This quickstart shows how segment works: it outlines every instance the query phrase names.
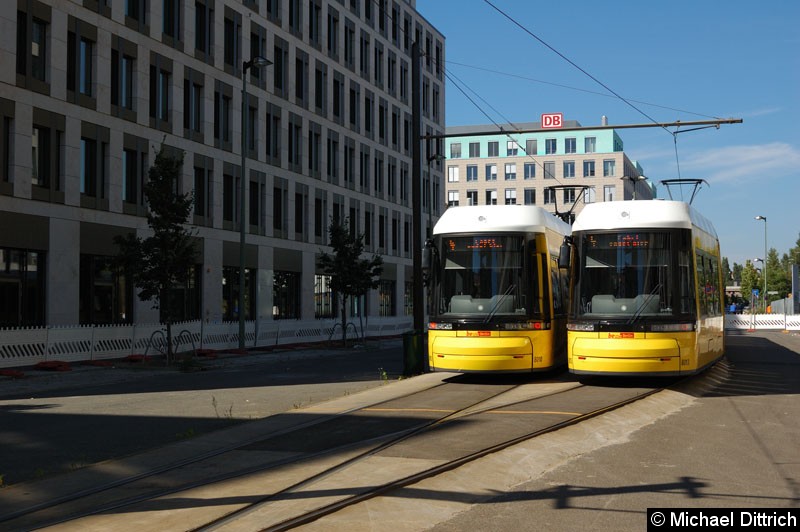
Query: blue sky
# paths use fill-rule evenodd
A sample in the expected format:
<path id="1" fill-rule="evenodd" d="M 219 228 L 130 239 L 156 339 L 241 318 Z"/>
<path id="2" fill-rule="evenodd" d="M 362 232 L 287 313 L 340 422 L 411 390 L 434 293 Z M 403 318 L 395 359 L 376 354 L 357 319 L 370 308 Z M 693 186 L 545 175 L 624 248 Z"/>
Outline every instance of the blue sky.
<path id="1" fill-rule="evenodd" d="M 496 123 L 538 121 L 542 113 L 557 112 L 586 126 L 598 125 L 604 114 L 612 124 L 707 120 L 711 118 L 742 118 L 744 123 L 673 135 L 659 128 L 619 130 L 627 155 L 641 164 L 647 177 L 656 182 L 658 197 L 669 198 L 660 180 L 680 177 L 705 179 L 709 184 L 700 191 L 692 204 L 714 223 L 720 238 L 722 253 L 732 265 L 764 255 L 764 224 L 753 217 L 766 215 L 768 245 L 782 255 L 797 243 L 800 228 L 800 115 L 800 3 L 795 0 L 769 0 L 760 4 L 738 0 L 653 2 L 645 1 L 595 2 L 549 2 L 526 0 L 489 0 L 498 8 L 647 115 L 637 111 L 501 15 L 484 0 L 417 0 L 417 10 L 446 37 L 447 73 L 474 92 L 470 95 Z M 446 92 L 446 121 L 448 126 L 491 123 L 484 113 L 448 81 Z M 686 187 L 683 198 L 673 189 L 673 199 L 687 199 L 692 191 Z"/>

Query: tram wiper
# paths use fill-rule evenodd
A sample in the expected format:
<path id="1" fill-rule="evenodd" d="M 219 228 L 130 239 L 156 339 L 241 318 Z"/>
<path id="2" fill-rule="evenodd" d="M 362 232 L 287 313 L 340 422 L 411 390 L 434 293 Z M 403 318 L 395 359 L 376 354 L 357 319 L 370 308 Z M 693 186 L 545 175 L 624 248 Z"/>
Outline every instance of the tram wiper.
<path id="1" fill-rule="evenodd" d="M 659 282 L 644 298 L 631 317 L 626 323 L 630 324 L 639 319 L 640 315 L 643 313 L 644 309 L 648 307 L 656 293 L 663 285 Z"/>
<path id="2" fill-rule="evenodd" d="M 504 302 L 506 297 L 508 297 L 514 289 L 516 285 L 512 283 L 504 292 L 504 293 L 500 295 L 485 319 L 483 323 L 488 323 L 493 317 L 496 313 L 502 302 Z"/>

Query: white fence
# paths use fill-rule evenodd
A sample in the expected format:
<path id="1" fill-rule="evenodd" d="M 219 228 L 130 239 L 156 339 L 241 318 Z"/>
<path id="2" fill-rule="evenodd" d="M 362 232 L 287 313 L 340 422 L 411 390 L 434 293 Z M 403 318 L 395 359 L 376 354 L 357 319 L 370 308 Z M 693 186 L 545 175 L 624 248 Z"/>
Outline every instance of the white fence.
<path id="1" fill-rule="evenodd" d="M 38 327 L 5 329 L 0 328 L 0 368 L 28 366 L 47 361 L 77 362 L 125 358 L 130 355 L 156 354 L 155 347 L 161 348 L 166 344 L 165 329 L 161 324 L 109 326 Z M 273 320 L 257 322 L 247 321 L 245 329 L 245 346 L 265 348 L 303 343 L 316 343 L 339 339 L 341 335 L 340 321 L 336 320 L 320 320 L 308 321 Z M 173 324 L 173 341 L 176 351 L 188 351 L 194 349 L 222 350 L 238 348 L 239 333 L 238 322 L 207 323 L 198 321 Z M 800 330 L 800 315 L 768 314 L 726 314 L 724 328 L 734 330 Z M 413 329 L 411 319 L 396 317 L 379 318 L 373 317 L 362 324 L 354 321 L 359 336 L 374 337 L 396 336 Z M 355 336 L 353 329 L 349 328 L 348 339 Z"/>
<path id="2" fill-rule="evenodd" d="M 791 330 L 800 331 L 800 315 L 774 314 L 727 314 L 725 317 L 725 329 L 748 330 Z"/>
<path id="3" fill-rule="evenodd" d="M 136 324 L 138 325 L 39 327 L 0 329 L 0 368 L 28 366 L 47 361 L 79 362 L 125 358 L 131 355 L 155 355 L 166 343 L 166 328 L 159 324 Z M 338 320 L 293 321 L 287 320 L 258 321 L 245 322 L 245 346 L 265 348 L 304 343 L 315 343 L 341 339 L 341 326 Z M 199 320 L 172 324 L 173 344 L 178 352 L 196 349 L 221 350 L 239 348 L 239 322 L 206 323 Z M 357 335 L 369 338 L 399 335 L 412 329 L 411 317 L 372 317 L 362 323 L 354 321 L 355 329 L 348 327 L 348 339 L 353 339 Z"/>

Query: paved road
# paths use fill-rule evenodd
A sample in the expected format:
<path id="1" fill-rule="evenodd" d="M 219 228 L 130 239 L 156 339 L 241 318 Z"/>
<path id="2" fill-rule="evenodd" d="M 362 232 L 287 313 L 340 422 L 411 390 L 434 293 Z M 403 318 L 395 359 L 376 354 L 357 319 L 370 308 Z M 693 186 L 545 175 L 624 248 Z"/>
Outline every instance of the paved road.
<path id="1" fill-rule="evenodd" d="M 719 507 L 799 507 L 800 499 L 800 335 L 760 332 L 729 335 L 727 359 L 686 388 L 663 392 L 635 404 L 507 450 L 386 497 L 381 497 L 304 527 L 309 530 L 434 530 L 440 532 L 471 530 L 646 531 L 646 508 Z M 249 417 L 257 417 L 384 384 L 383 369 L 389 381 L 395 380 L 401 369 L 401 346 L 398 340 L 379 349 L 333 353 L 318 351 L 287 353 L 254 364 L 255 357 L 233 360 L 206 372 L 118 379 L 122 373 L 81 371 L 52 377 L 54 384 L 43 385 L 45 378 L 0 383 L 0 444 L 30 458 L 57 455 L 66 468 L 58 447 L 76 447 L 73 438 L 96 450 L 115 447 L 101 444 L 106 434 L 120 445 L 134 424 L 171 442 L 184 430 L 213 430 Z M 90 386 L 68 386 L 89 375 Z M 14 467 L 13 460 L 1 455 L 1 467 Z M 158 441 L 143 439 L 139 445 L 156 445 Z M 62 427 L 55 435 L 48 428 L 53 425 Z M 117 381 L 100 385 L 100 377 Z"/>
<path id="2" fill-rule="evenodd" d="M 288 350 L 205 361 L 200 367 L 203 371 L 183 373 L 174 369 L 156 369 L 120 364 L 114 368 L 73 365 L 73 372 L 55 373 L 26 369 L 24 379 L 0 378 L 0 450 L 0 477 L 5 485 L 43 478 L 111 458 L 119 457 L 264 417 L 380 386 L 399 377 L 403 371 L 402 340 L 393 339 L 367 343 L 366 347 Z"/>

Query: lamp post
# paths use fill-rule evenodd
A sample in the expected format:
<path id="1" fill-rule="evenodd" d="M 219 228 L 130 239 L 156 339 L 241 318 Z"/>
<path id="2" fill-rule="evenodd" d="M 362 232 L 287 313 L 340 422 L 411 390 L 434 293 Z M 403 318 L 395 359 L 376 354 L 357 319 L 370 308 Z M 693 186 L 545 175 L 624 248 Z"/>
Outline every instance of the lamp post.
<path id="1" fill-rule="evenodd" d="M 429 228 L 427 233 L 428 238 L 432 237 L 432 232 L 433 228 L 432 223 L 432 214 L 434 202 L 433 201 L 433 193 L 434 189 L 433 182 L 433 177 L 431 173 L 431 163 L 434 161 L 440 162 L 446 160 L 446 156 L 436 153 L 438 154 L 430 155 L 427 158 L 429 185 L 429 209 L 428 224 Z"/>
<path id="2" fill-rule="evenodd" d="M 764 299 L 764 311 L 766 314 L 767 300 L 767 235 L 767 217 L 759 215 L 755 216 L 755 220 L 760 220 L 764 222 L 764 256 L 763 261 L 764 291 L 763 295 Z"/>
<path id="3" fill-rule="evenodd" d="M 247 61 L 243 62 L 242 73 L 242 122 L 241 145 L 241 166 L 240 189 L 239 208 L 240 238 L 238 310 L 239 328 L 239 349 L 245 349 L 245 245 L 246 227 L 248 222 L 246 218 L 246 202 L 245 198 L 246 190 L 246 158 L 248 134 L 248 127 L 247 123 L 248 113 L 247 82 L 246 77 L 247 71 L 251 68 L 261 68 L 272 64 L 272 62 L 261 56 L 256 56 Z"/>

